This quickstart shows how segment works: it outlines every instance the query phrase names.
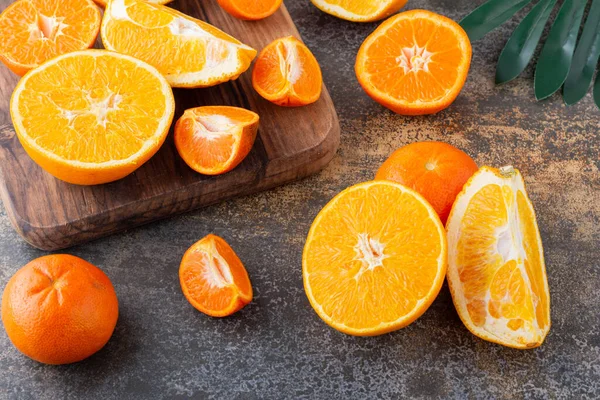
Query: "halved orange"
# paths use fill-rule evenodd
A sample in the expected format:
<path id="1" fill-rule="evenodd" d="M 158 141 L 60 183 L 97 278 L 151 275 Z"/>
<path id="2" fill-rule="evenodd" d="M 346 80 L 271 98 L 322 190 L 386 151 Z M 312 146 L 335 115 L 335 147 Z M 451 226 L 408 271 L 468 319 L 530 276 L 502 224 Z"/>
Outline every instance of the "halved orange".
<path id="1" fill-rule="evenodd" d="M 258 20 L 263 19 L 275 13 L 281 5 L 283 0 L 218 0 L 219 5 L 226 11 L 234 17 L 245 20 Z"/>
<path id="2" fill-rule="evenodd" d="M 171 2 L 174 0 L 144 0 L 150 3 L 159 4 L 166 4 Z M 108 3 L 111 0 L 92 0 L 94 1 L 100 6 L 105 7 Z"/>
<path id="3" fill-rule="evenodd" d="M 533 207 L 526 191 L 524 181 L 519 171 L 511 167 L 497 169 L 483 166 L 467 183 L 457 198 L 449 217 L 447 227 L 449 251 L 448 282 L 455 306 L 462 321 L 471 332 L 482 339 L 519 349 L 535 348 L 541 345 L 550 329 L 550 299 L 545 267 L 542 243 Z"/>
<path id="4" fill-rule="evenodd" d="M 380 25 L 363 43 L 356 58 L 355 71 L 359 82 L 368 95 L 381 104 L 399 114 L 412 115 L 432 114 L 447 108 L 458 96 L 467 78 L 471 60 L 471 45 L 467 35 L 460 25 L 448 18 L 426 10 L 412 10 L 393 16 Z"/>
<path id="5" fill-rule="evenodd" d="M 184 255 L 180 265 L 179 274 L 180 282 L 184 296 L 197 310 L 214 317 L 222 317 L 230 315 L 239 310 L 252 301 L 253 294 L 251 284 L 247 272 L 239 258 L 225 240 L 213 234 L 209 234 L 189 248 Z"/>
<path id="6" fill-rule="evenodd" d="M 175 126 L 174 141 L 179 154 L 189 167 L 198 172 L 207 175 L 218 175 L 230 171 L 240 164 L 249 153 L 256 138 L 259 121 L 259 116 L 254 112 L 241 108 L 225 106 L 206 106 L 186 110 Z"/>
<path id="7" fill-rule="evenodd" d="M 238 78 L 240 74 L 247 70 L 256 54 L 255 50 L 207 23 L 193 18 L 166 6 L 146 2 L 142 0 L 111 0 L 106 8 L 101 29 L 101 36 L 105 48 L 121 53 L 131 55 L 156 67 L 167 79 L 172 87 L 207 87 Z"/>
<path id="8" fill-rule="evenodd" d="M 253 87 L 262 97 L 278 105 L 291 107 L 307 105 L 315 102 L 320 98 L 322 87 L 322 75 L 320 67 L 316 59 L 304 43 L 292 36 L 275 40 L 262 50 L 257 59 L 254 66 L 252 78 Z"/>
<path id="9" fill-rule="evenodd" d="M 312 224 L 303 252 L 303 277 L 306 294 L 317 314 L 330 326 L 347 334 L 363 336 L 377 335 L 399 329 L 413 322 L 427 310 L 438 294 L 446 274 L 447 251 L 445 231 L 436 212 L 426 200 L 416 192 L 402 185 L 389 181 L 373 181 L 355 185 L 341 192 L 323 208 Z"/>
<path id="10" fill-rule="evenodd" d="M 15 73 L 21 76 L 46 61 L 61 54 L 93 47 L 100 28 L 101 16 L 100 11 L 91 0 L 18 0 L 13 3 L 0 14 L 0 31 L 2 35 L 0 42 L 0 60 Z"/>
<path id="11" fill-rule="evenodd" d="M 387 17 L 401 9 L 407 2 L 407 0 L 317 0 L 310 0 L 314 5 L 323 11 L 339 18 L 355 22 L 370 22 L 380 20 Z"/>
<path id="12" fill-rule="evenodd" d="M 174 113 L 174 100 L 171 88 L 163 76 L 153 67 L 132 57 L 104 50 L 85 50 L 70 53 L 54 58 L 28 73 L 19 81 L 12 95 L 10 107 L 13 124 L 19 140 L 32 159 L 48 172 L 58 178 L 71 183 L 86 185 L 105 183 L 122 178 L 137 169 L 158 150 L 166 138 Z"/>

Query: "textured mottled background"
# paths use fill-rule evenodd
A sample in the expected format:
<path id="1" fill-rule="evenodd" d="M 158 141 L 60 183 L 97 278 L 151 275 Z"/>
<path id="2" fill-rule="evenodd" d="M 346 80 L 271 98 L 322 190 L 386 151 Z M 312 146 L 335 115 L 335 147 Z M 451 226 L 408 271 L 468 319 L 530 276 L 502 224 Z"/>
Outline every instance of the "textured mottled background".
<path id="1" fill-rule="evenodd" d="M 531 70 L 512 83 L 496 88 L 493 83 L 495 62 L 514 22 L 475 44 L 471 74 L 461 95 L 452 107 L 436 116 L 413 118 L 398 117 L 370 100 L 360 89 L 353 72 L 354 57 L 361 42 L 376 26 L 347 23 L 322 13 L 305 0 L 285 1 L 302 35 L 319 60 L 340 117 L 342 132 L 339 154 L 320 175 L 269 192 L 231 201 L 68 250 L 103 268 L 117 287 L 121 313 L 115 334 L 106 347 L 92 358 L 72 366 L 48 367 L 25 358 L 13 348 L 2 329 L 0 333 L 0 398 L 125 398 L 134 399 L 194 397 L 235 398 L 423 398 L 600 398 L 600 227 L 600 114 L 589 97 L 577 106 L 566 109 L 558 95 L 540 104 L 534 101 Z M 346 186 L 372 178 L 377 166 L 397 147 L 419 140 L 443 140 L 466 150 L 481 165 L 513 164 L 521 169 L 536 209 L 544 242 L 552 301 L 552 328 L 545 344 L 537 350 L 519 351 L 484 342 L 471 335 L 458 320 L 446 285 L 429 311 L 409 328 L 371 339 L 346 336 L 327 327 L 312 310 L 303 292 L 301 276 L 301 252 L 311 221 L 324 204 Z M 226 238 L 244 261 L 255 287 L 255 302 L 229 319 L 211 319 L 194 310 L 181 295 L 177 274 L 179 259 L 188 246 L 211 231 Z M 13 230 L 4 211 L 0 207 L 0 286 L 4 286 L 12 274 L 30 259 L 45 254 L 25 244 Z M 458 20 L 483 0 L 411 0 L 408 7 L 434 10 Z M 1 102 L 8 102 L 9 93 L 1 93 Z"/>

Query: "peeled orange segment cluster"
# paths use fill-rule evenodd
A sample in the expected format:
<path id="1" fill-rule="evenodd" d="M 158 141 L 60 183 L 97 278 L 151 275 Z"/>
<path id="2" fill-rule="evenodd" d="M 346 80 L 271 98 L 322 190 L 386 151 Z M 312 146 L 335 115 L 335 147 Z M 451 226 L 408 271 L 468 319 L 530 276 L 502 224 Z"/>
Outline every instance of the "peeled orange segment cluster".
<path id="1" fill-rule="evenodd" d="M 166 4 L 171 2 L 174 0 L 144 0 L 150 3 L 159 4 Z M 111 0 L 94 0 L 97 4 L 103 7 L 105 7 L 108 3 Z"/>
<path id="2" fill-rule="evenodd" d="M 216 235 L 210 234 L 191 246 L 184 255 L 180 265 L 179 275 L 181 287 L 185 297 L 197 310 L 214 317 L 222 317 L 230 315 L 239 310 L 252 301 L 253 294 L 251 284 L 247 272 L 239 258 L 226 241 Z"/>
<path id="3" fill-rule="evenodd" d="M 238 78 L 240 74 L 247 70 L 256 54 L 255 50 L 207 23 L 198 20 L 165 6 L 148 3 L 142 0 L 112 0 L 106 8 L 102 25 L 101 34 L 104 48 L 136 57 L 154 66 L 164 75 L 173 87 L 207 87 Z"/>
<path id="4" fill-rule="evenodd" d="M 2 35 L 0 42 L 0 60 L 15 73 L 22 76 L 28 71 L 38 66 L 49 59 L 65 53 L 88 48 L 93 46 L 100 28 L 101 17 L 100 10 L 91 0 L 17 0 L 0 14 L 0 31 Z"/>
<path id="5" fill-rule="evenodd" d="M 283 0 L 218 0 L 219 5 L 226 11 L 234 17 L 245 20 L 258 20 L 263 19 L 275 13 L 280 7 Z"/>
<path id="6" fill-rule="evenodd" d="M 432 114 L 447 108 L 458 96 L 467 78 L 471 59 L 471 46 L 468 36 L 457 23 L 443 16 L 424 10 L 412 10 L 391 17 L 378 27 L 363 43 L 358 54 L 355 67 L 358 80 L 368 95 L 381 104 L 399 114 L 410 115 Z"/>
<path id="7" fill-rule="evenodd" d="M 311 226 L 303 253 L 303 277 L 306 294 L 317 314 L 330 326 L 347 334 L 363 336 L 377 335 L 401 328 L 411 323 L 426 311 L 439 292 L 445 277 L 447 250 L 445 232 L 437 214 L 424 198 L 412 190 L 391 181 L 373 181 L 355 185 L 340 193 L 323 208 Z"/>
<path id="8" fill-rule="evenodd" d="M 19 81 L 13 93 L 10 107 L 12 119 L 19 140 L 32 159 L 48 172 L 58 178 L 71 183 L 87 185 L 105 183 L 122 178 L 135 170 L 156 153 L 166 138 L 174 112 L 174 101 L 172 91 L 164 77 L 153 67 L 132 57 L 103 50 L 86 50 L 62 55 L 33 70 Z"/>
<path id="9" fill-rule="evenodd" d="M 323 11 L 336 17 L 350 21 L 359 22 L 370 22 L 380 20 L 387 17 L 401 9 L 406 4 L 407 0 L 317 0 L 311 0 L 314 5 Z"/>
<path id="10" fill-rule="evenodd" d="M 290 36 L 275 40 L 262 50 L 257 59 L 254 66 L 252 78 L 253 87 L 262 97 L 278 105 L 292 107 L 306 105 L 316 102 L 320 98 L 323 83 L 321 69 L 315 57 L 303 43 L 294 37 Z"/>
<path id="11" fill-rule="evenodd" d="M 242 108 L 223 106 L 206 106 L 186 110 L 176 124 L 174 138 L 176 147 L 181 157 L 191 168 L 200 173 L 210 175 L 222 174 L 231 170 L 241 163 L 251 150 L 256 138 L 259 120 L 259 116 L 253 112 Z"/>
<path id="12" fill-rule="evenodd" d="M 533 207 L 528 197 L 523 179 L 518 170 L 508 167 L 500 169 L 482 167 L 469 181 L 457 198 L 449 218 L 447 228 L 449 250 L 448 281 L 456 308 L 461 319 L 471 332 L 483 339 L 511 347 L 524 349 L 541 346 L 550 328 L 550 298 L 545 268 L 542 244 Z"/>

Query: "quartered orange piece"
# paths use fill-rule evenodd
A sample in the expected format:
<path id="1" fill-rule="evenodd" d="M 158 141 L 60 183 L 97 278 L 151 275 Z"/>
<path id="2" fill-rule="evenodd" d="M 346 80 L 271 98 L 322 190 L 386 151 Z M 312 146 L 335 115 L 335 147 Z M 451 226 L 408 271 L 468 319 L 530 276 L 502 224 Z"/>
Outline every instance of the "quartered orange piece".
<path id="1" fill-rule="evenodd" d="M 407 0 L 317 0 L 310 0 L 314 5 L 323 11 L 339 18 L 355 22 L 370 22 L 380 20 L 387 17 L 401 9 L 407 2 Z"/>
<path id="2" fill-rule="evenodd" d="M 144 0 L 150 3 L 159 4 L 166 4 L 171 2 L 174 0 Z M 97 4 L 103 7 L 105 7 L 108 3 L 111 0 L 94 0 Z"/>
<path id="3" fill-rule="evenodd" d="M 251 284 L 247 273 L 241 261 L 231 247 L 221 238 L 213 234 L 209 234 L 189 248 L 184 255 L 180 265 L 179 274 L 180 282 L 184 296 L 197 310 L 214 317 L 222 317 L 230 315 L 241 309 L 251 301 L 253 296 Z"/>
<path id="4" fill-rule="evenodd" d="M 263 19 L 275 13 L 280 7 L 283 1 L 284 0 L 218 0 L 219 5 L 231 15 L 237 18 L 245 20 L 258 20 Z"/>
<path id="5" fill-rule="evenodd" d="M 449 217 L 447 227 L 449 251 L 448 281 L 454 303 L 460 317 L 468 329 L 480 338 L 507 346 L 522 349 L 538 347 L 542 344 L 550 328 L 550 299 L 542 245 L 534 210 L 526 191 L 523 179 L 519 171 L 510 167 L 498 169 L 483 166 L 467 183 L 457 198 Z"/>

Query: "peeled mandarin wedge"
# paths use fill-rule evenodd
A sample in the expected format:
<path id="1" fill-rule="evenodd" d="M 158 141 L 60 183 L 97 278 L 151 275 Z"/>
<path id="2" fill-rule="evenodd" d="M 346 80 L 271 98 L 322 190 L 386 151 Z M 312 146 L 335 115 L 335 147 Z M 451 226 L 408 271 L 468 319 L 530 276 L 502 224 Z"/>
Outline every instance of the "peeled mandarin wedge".
<path id="1" fill-rule="evenodd" d="M 166 4 L 171 2 L 174 0 L 144 0 L 150 3 L 159 4 Z M 103 7 L 105 7 L 108 3 L 109 0 L 94 0 L 97 4 Z"/>
<path id="2" fill-rule="evenodd" d="M 323 83 L 321 69 L 315 57 L 303 43 L 294 37 L 290 36 L 275 40 L 262 50 L 257 59 L 254 66 L 252 78 L 253 87 L 263 98 L 278 105 L 292 107 L 307 105 L 315 102 L 320 98 Z"/>
<path id="3" fill-rule="evenodd" d="M 0 42 L 0 60 L 15 73 L 21 76 L 46 61 L 61 54 L 93 47 L 100 28 L 101 16 L 99 8 L 90 0 L 17 0 L 0 14 L 0 31 L 2 35 Z"/>
<path id="4" fill-rule="evenodd" d="M 412 10 L 393 16 L 380 25 L 363 43 L 356 58 L 355 71 L 359 82 L 368 95 L 384 106 L 399 114 L 408 115 L 432 114 L 447 108 L 458 96 L 467 78 L 471 60 L 471 44 L 465 31 L 455 22 L 447 18 L 429 11 L 421 10 Z"/>
<path id="5" fill-rule="evenodd" d="M 519 171 L 511 167 L 497 169 L 483 166 L 467 183 L 457 198 L 449 217 L 447 227 L 449 258 L 447 278 L 455 306 L 462 321 L 471 332 L 482 339 L 518 349 L 534 348 L 541 345 L 550 329 L 550 299 L 541 240 L 533 207 L 526 191 L 523 179 Z"/>
<path id="6" fill-rule="evenodd" d="M 102 42 L 107 49 L 136 57 L 156 67 L 166 78 L 172 87 L 207 87 L 238 78 L 240 74 L 247 70 L 256 54 L 255 50 L 207 23 L 193 18 L 168 7 L 139 0 L 111 0 L 106 8 L 101 30 Z"/>
<path id="7" fill-rule="evenodd" d="M 218 0 L 219 5 L 226 11 L 234 17 L 245 20 L 258 20 L 263 19 L 275 13 L 281 5 L 283 0 Z"/>
<path id="8" fill-rule="evenodd" d="M 207 175 L 218 175 L 230 171 L 240 164 L 249 153 L 256 138 L 259 120 L 259 116 L 253 112 L 242 108 L 223 106 L 206 106 L 186 110 L 176 124 L 174 138 L 176 147 L 180 155 L 189 167 L 198 172 Z"/>
<path id="9" fill-rule="evenodd" d="M 355 185 L 340 193 L 323 208 L 312 224 L 303 252 L 303 277 L 306 294 L 317 314 L 330 326 L 344 333 L 361 336 L 373 336 L 396 330 L 409 325 L 425 312 L 437 296 L 442 285 L 446 271 L 447 249 L 445 232 L 436 212 L 422 196 L 405 186 L 389 181 L 373 181 Z"/>
<path id="10" fill-rule="evenodd" d="M 50 174 L 67 182 L 84 185 L 100 184 L 120 179 L 134 171 L 155 154 L 166 138 L 174 113 L 174 101 L 172 91 L 164 77 L 153 67 L 135 58 L 103 50 L 86 50 L 66 54 L 53 59 L 25 75 L 17 85 L 13 93 L 10 106 L 12 121 L 19 140 L 31 158 Z"/>
<path id="11" fill-rule="evenodd" d="M 370 22 L 380 20 L 387 17 L 401 9 L 406 4 L 407 0 L 317 0 L 310 0 L 314 5 L 323 11 L 339 18 L 355 22 Z"/>
<path id="12" fill-rule="evenodd" d="M 252 301 L 253 294 L 250 279 L 240 259 L 226 241 L 215 235 L 209 234 L 189 248 L 184 255 L 180 265 L 179 274 L 180 282 L 184 296 L 197 310 L 214 317 L 223 317 L 228 316 L 236 312 Z"/>

